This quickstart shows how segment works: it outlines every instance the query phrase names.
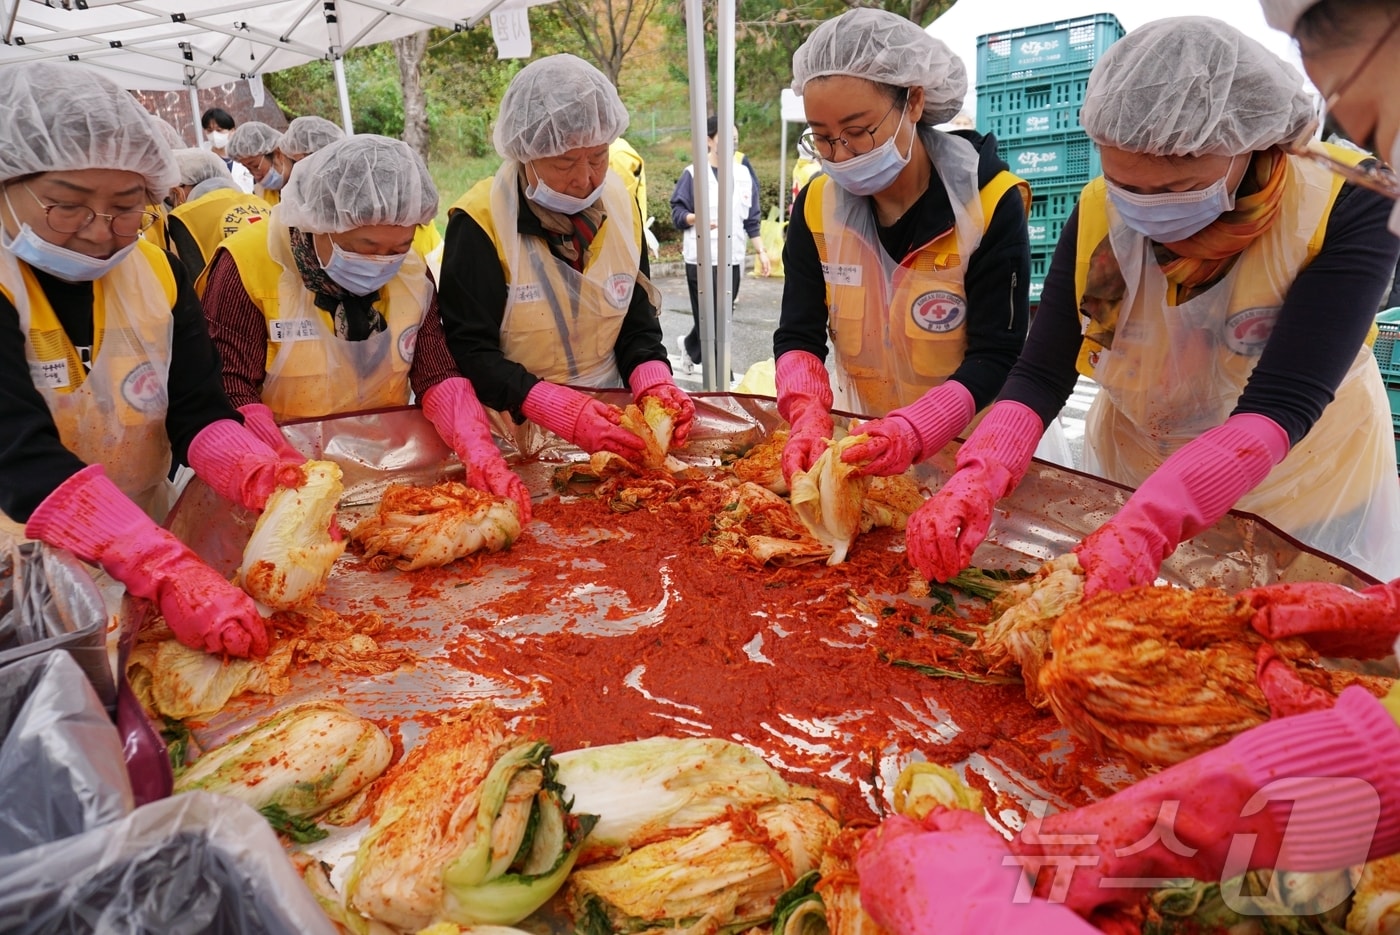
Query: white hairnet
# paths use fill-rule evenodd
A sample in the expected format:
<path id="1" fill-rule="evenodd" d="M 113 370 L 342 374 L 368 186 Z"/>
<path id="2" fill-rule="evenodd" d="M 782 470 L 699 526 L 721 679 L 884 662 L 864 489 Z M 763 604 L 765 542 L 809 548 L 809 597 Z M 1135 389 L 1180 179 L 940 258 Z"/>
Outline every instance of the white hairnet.
<path id="1" fill-rule="evenodd" d="M 1097 143 L 1131 152 L 1170 156 L 1237 155 L 1297 141 L 1315 129 L 1315 110 L 1298 72 L 1260 44 L 1224 22 L 1209 17 L 1179 17 L 1153 21 L 1134 30 L 1112 45 L 1092 69 L 1080 115 L 1080 124 Z"/>
<path id="2" fill-rule="evenodd" d="M 293 119 L 275 147 L 284 154 L 295 155 L 305 155 L 317 152 L 334 142 L 345 138 L 346 134 L 340 126 L 324 118 L 317 116 L 304 116 Z"/>
<path id="3" fill-rule="evenodd" d="M 0 86 L 0 182 L 37 173 L 93 169 L 119 169 L 136 173 L 144 177 L 148 192 L 161 199 L 177 183 L 178 173 L 168 145 L 155 131 L 147 112 L 128 92 L 83 67 L 45 62 L 7 66 Z"/>
<path id="4" fill-rule="evenodd" d="M 271 154 L 276 148 L 282 134 L 269 125 L 258 121 L 249 121 L 237 125 L 230 134 L 225 151 L 230 159 L 244 159 Z"/>
<path id="5" fill-rule="evenodd" d="M 155 130 L 172 150 L 184 148 L 186 144 L 178 131 L 167 121 L 155 114 L 148 114 L 151 124 Z"/>
<path id="6" fill-rule="evenodd" d="M 512 79 L 503 96 L 493 136 L 494 147 L 502 157 L 520 162 L 556 156 L 574 149 L 611 144 L 628 126 L 629 116 L 615 88 L 603 73 L 582 59 L 568 54 L 558 54 L 540 59 L 526 66 Z"/>
<path id="7" fill-rule="evenodd" d="M 357 134 L 332 144 L 299 162 L 281 192 L 278 217 L 287 225 L 309 233 L 339 233 L 370 225 L 414 226 L 429 223 L 437 213 L 438 193 L 423 161 L 407 143 L 372 134 Z"/>
<path id="8" fill-rule="evenodd" d="M 965 63 L 942 41 L 930 35 L 910 20 L 884 10 L 858 7 L 819 25 L 794 55 L 792 90 L 801 96 L 807 83 L 814 78 L 840 75 L 866 79 L 877 83 L 903 88 L 922 87 L 924 92 L 924 107 L 919 122 L 932 125 L 949 121 L 961 111 L 968 84 Z"/>
<path id="9" fill-rule="evenodd" d="M 194 148 L 182 148 L 172 151 L 180 176 L 178 185 L 193 186 L 210 179 L 220 178 L 232 181 L 232 176 L 223 159 L 211 151 Z"/>
<path id="10" fill-rule="evenodd" d="M 1318 0 L 1260 0 L 1265 19 L 1271 27 L 1293 35 L 1298 20 L 1305 12 L 1318 2 Z"/>
<path id="11" fill-rule="evenodd" d="M 242 193 L 240 189 L 230 176 L 226 178 L 213 178 L 200 182 L 191 189 L 187 197 L 187 201 L 193 201 L 211 192 L 226 189 Z"/>

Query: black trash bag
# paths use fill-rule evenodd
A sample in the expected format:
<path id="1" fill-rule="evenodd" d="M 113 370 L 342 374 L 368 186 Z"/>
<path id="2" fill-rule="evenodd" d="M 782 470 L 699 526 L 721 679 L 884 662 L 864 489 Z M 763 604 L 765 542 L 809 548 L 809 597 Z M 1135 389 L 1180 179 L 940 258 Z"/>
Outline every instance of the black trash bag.
<path id="1" fill-rule="evenodd" d="M 123 818 L 135 806 L 125 767 L 121 740 L 107 712 L 80 667 L 67 652 L 57 649 L 0 667 L 0 791 L 0 859 Z"/>
<path id="2" fill-rule="evenodd" d="M 232 798 L 193 791 L 141 807 L 117 823 L 20 854 L 0 858 L 0 931 L 21 935 L 335 935 L 336 930 L 298 876 L 267 822 L 248 806 Z"/>

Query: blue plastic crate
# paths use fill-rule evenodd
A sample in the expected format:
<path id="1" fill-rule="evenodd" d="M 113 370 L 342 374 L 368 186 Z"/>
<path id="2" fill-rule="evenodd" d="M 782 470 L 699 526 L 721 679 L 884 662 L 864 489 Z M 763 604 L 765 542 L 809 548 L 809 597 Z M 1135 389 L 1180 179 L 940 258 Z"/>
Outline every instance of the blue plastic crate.
<path id="1" fill-rule="evenodd" d="M 1087 84 L 1087 72 L 1079 74 L 1050 79 L 995 81 L 977 87 L 977 129 L 983 133 L 994 133 L 1000 141 L 1018 140 L 1050 133 L 1062 133 L 1079 130 L 1078 114 L 1083 101 Z"/>
<path id="2" fill-rule="evenodd" d="M 1039 183 L 1074 184 L 1081 186 L 1101 173 L 1099 152 L 1096 146 L 1082 130 L 1068 133 L 1051 134 L 1036 138 L 1008 141 L 1003 145 L 998 140 L 1000 155 L 1008 164 L 1012 172 L 1030 182 L 1033 190 Z"/>
<path id="3" fill-rule="evenodd" d="M 996 78 L 1025 78 L 1082 69 L 1086 72 L 1111 44 L 1124 34 L 1124 29 L 1115 16 L 1108 12 L 1088 16 L 1025 27 L 978 36 L 976 82 L 980 84 Z"/>
<path id="4" fill-rule="evenodd" d="M 1036 184 L 1032 189 L 1032 203 L 1028 217 L 1029 240 L 1032 250 L 1043 249 L 1053 250 L 1059 239 L 1065 223 L 1073 211 L 1083 187 L 1083 182 Z"/>

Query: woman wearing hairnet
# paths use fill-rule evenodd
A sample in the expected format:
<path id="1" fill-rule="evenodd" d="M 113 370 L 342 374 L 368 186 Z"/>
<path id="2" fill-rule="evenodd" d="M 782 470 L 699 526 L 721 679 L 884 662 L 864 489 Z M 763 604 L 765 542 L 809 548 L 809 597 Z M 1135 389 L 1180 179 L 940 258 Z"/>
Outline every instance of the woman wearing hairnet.
<path id="1" fill-rule="evenodd" d="M 270 444 L 290 450 L 276 422 L 408 404 L 411 390 L 442 438 L 462 459 L 471 486 L 515 499 L 526 522 L 530 516 L 529 492 L 505 463 L 493 440 L 471 383 L 458 372 L 443 339 L 434 285 L 422 256 L 412 246 L 416 227 L 433 219 L 439 197 L 423 160 L 406 143 L 374 135 L 355 135 L 334 143 L 308 158 L 286 186 L 269 222 L 251 227 L 223 241 L 199 286 L 211 335 L 222 359 L 224 388 L 253 431 Z"/>
<path id="2" fill-rule="evenodd" d="M 267 220 L 271 207 L 258 196 L 242 192 L 237 186 L 222 159 L 206 149 L 176 149 L 173 154 L 180 173 L 179 182 L 164 201 L 169 210 L 165 223 L 167 247 L 179 257 L 193 280 L 200 275 L 219 244 L 227 237 L 246 226 Z"/>
<path id="3" fill-rule="evenodd" d="M 1150 22 L 1110 47 L 1090 76 L 1080 121 L 1102 150 L 1104 177 L 1087 185 L 1054 253 L 1031 337 L 997 404 L 958 454 L 956 475 L 911 518 L 907 533 L 910 558 L 922 573 L 943 581 L 965 566 L 987 531 L 993 504 L 1019 484 L 1043 425 L 1059 411 L 1075 383 L 1076 365 L 1102 386 L 1086 420 L 1085 455 L 1089 471 L 1138 489 L 1116 516 L 1076 547 L 1089 594 L 1150 582 L 1179 543 L 1215 523 L 1233 506 L 1258 514 L 1319 550 L 1386 578 L 1400 573 L 1400 494 L 1386 396 L 1374 359 L 1363 342 L 1395 266 L 1397 242 L 1385 229 L 1389 201 L 1288 150 L 1309 138 L 1317 123 L 1300 75 L 1256 42 L 1218 20 L 1191 17 Z M 1362 154 L 1331 148 L 1336 159 L 1356 163 Z"/>
<path id="4" fill-rule="evenodd" d="M 199 304 L 179 261 L 139 236 L 154 220 L 146 205 L 161 201 L 179 179 L 171 152 L 129 93 L 79 67 L 54 64 L 11 66 L 0 90 L 0 326 L 0 509 L 14 521 L 27 521 L 25 533 L 99 564 L 134 595 L 154 601 L 179 640 L 193 647 L 239 655 L 266 653 L 267 637 L 253 602 L 156 523 L 169 506 L 172 452 L 223 496 L 256 511 L 277 486 L 300 484 L 302 458 L 282 459 L 246 430 L 225 396 Z"/>
<path id="5" fill-rule="evenodd" d="M 278 145 L 283 135 L 267 124 L 257 121 L 249 121 L 238 125 L 232 132 L 225 151 L 230 159 L 240 165 L 250 173 L 254 183 L 253 193 L 264 199 L 271 206 L 277 204 L 281 190 L 285 185 L 290 174 L 290 165 L 278 151 Z"/>
<path id="6" fill-rule="evenodd" d="M 1054 260 L 1077 272 L 1090 314 L 1112 304 L 1117 318 L 1090 318 L 1098 368 L 1128 347 L 1141 373 L 1163 367 L 1142 345 L 1156 335 L 1184 359 L 1192 349 L 1207 365 L 1171 375 L 1204 383 L 1239 357 L 1248 330 L 1219 328 L 1246 310 L 1282 306 L 1239 380 L 1246 388 L 1218 405 L 1236 408 L 1172 454 L 1129 501 L 1118 554 L 1105 562 L 1156 567 L 1167 541 L 1210 524 L 1286 454 L 1298 415 L 1312 411 L 1311 431 L 1328 433 L 1328 447 L 1309 453 L 1326 471 L 1292 488 L 1296 497 L 1326 497 L 1330 472 L 1343 475 L 1382 457 L 1367 453 L 1386 402 L 1369 391 L 1379 375 L 1362 340 L 1395 257 L 1395 242 L 1382 231 L 1388 206 L 1365 190 L 1342 185 L 1326 168 L 1280 151 L 1307 136 L 1312 124 L 1293 73 L 1222 22 L 1195 18 L 1159 21 L 1128 34 L 1095 68 L 1081 120 L 1102 145 L 1106 180 L 1088 186 Z M 1331 709 L 1272 720 L 1092 805 L 1033 821 L 1008 844 L 973 813 L 937 812 L 921 825 L 894 818 L 867 840 L 859 863 L 863 906 L 890 931 L 931 934 L 934 905 L 939 932 L 1030 930 L 1063 933 L 1094 931 L 1075 915 L 1140 901 L 1143 880 L 1183 877 L 1218 881 L 1250 869 L 1337 870 L 1400 850 L 1400 690 L 1379 701 L 1362 688 L 1350 688 Z M 1388 646 L 1400 621 L 1356 610 L 1374 597 L 1348 594 L 1329 614 L 1289 617 L 1286 599 L 1254 623 L 1271 637 L 1304 634 L 1326 655 L 1372 655 Z M 960 460 L 960 473 L 994 472 L 1007 490 L 1030 453 L 1017 428 L 1040 410 L 1001 401 L 967 444 L 979 461 Z M 1114 283 L 1113 268 L 1136 254 L 1142 267 L 1158 263 L 1176 301 L 1149 317 L 1144 273 Z M 1024 361 L 1053 377 L 1055 360 L 1040 361 L 1036 341 L 1047 320 L 1075 285 L 1051 271 Z M 1228 261 L 1250 280 L 1176 275 L 1182 259 Z M 1196 343 L 1183 348 L 1158 329 L 1167 312 L 1192 326 Z M 1234 226 L 1203 240 L 1182 232 L 1212 214 L 1224 214 Z M 1301 333 L 1307 350 L 1293 373 L 1269 371 Z M 1091 536 L 1079 554 L 1104 587 L 1098 543 Z M 1109 370 L 1103 386 L 1113 401 L 1139 389 Z M 1196 150 L 1205 156 L 1152 157 L 1124 147 Z M 1216 308 L 1199 301 L 1222 287 L 1242 296 Z M 1034 876 L 1034 901 L 1018 896 L 1022 867 Z M 1327 585 L 1289 585 L 1254 591 L 1284 595 Z M 1170 239 L 1167 249 L 1131 225 L 1150 226 Z M 1108 233 L 1085 239 L 1093 211 Z M 1253 252 L 1261 239 L 1274 253 L 1266 264 Z M 1212 99 L 1208 91 L 1222 79 L 1234 86 Z M 1176 465 L 1196 447 L 1206 450 L 1183 469 Z M 1072 345 L 1060 351 L 1059 369 L 1075 354 Z M 1214 192 L 1198 211 L 1195 191 Z M 1249 238 L 1232 255 L 1229 236 Z M 1011 400 L 1020 374 L 1013 371 L 1006 394 Z M 1150 198 L 1160 189 L 1189 197 Z M 1164 530 L 1142 542 L 1142 528 Z M 1215 257 L 1196 257 L 1213 241 Z M 1385 34 L 1371 22 L 1365 36 Z M 1356 158 L 1341 164 L 1352 175 Z"/>
<path id="7" fill-rule="evenodd" d="M 693 415 L 693 403 L 673 382 L 657 316 L 660 301 L 647 278 L 649 265 L 642 243 L 642 221 L 622 179 L 609 169 L 609 146 L 624 130 L 629 119 L 615 88 L 599 70 L 572 55 L 553 55 L 529 64 L 514 77 L 503 97 L 493 139 L 505 161 L 493 178 L 478 183 L 452 207 L 443 259 L 442 315 L 449 345 L 462 371 L 471 373 L 486 405 L 509 414 L 518 422 L 524 417 L 589 452 L 607 450 L 632 459 L 642 453 L 643 440 L 619 425 L 620 411 L 570 387 L 630 387 L 636 401 L 654 395 L 677 413 L 674 443 L 684 444 Z"/>
<path id="8" fill-rule="evenodd" d="M 855 9 L 819 26 L 793 57 L 793 89 L 801 95 L 810 128 L 803 137 L 820 158 L 823 171 L 797 198 L 784 249 L 785 284 L 780 323 L 774 337 L 778 408 L 793 427 L 781 462 L 786 477 L 809 468 L 831 440 L 833 395 L 825 365 L 828 331 L 835 349 L 839 408 L 883 417 L 861 427 L 870 440 L 847 450 L 842 457 L 868 474 L 895 475 L 940 450 L 994 399 L 1024 343 L 1028 317 L 1029 248 L 1026 218 L 1030 190 L 997 155 L 995 139 L 972 133 L 947 134 L 932 128 L 959 113 L 966 88 L 965 66 L 948 47 L 902 16 L 875 9 Z"/>

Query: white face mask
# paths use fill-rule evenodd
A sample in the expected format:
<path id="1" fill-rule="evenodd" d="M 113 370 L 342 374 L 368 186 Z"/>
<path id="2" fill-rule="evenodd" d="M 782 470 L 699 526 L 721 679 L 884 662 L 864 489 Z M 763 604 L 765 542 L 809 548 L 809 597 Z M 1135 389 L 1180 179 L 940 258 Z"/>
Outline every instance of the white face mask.
<path id="1" fill-rule="evenodd" d="M 136 240 L 119 249 L 107 258 L 95 258 L 49 242 L 37 235 L 27 223 L 23 223 L 17 236 L 12 239 L 5 235 L 1 245 L 18 259 L 35 268 L 68 282 L 90 282 L 101 278 L 123 261 L 136 248 Z"/>
<path id="2" fill-rule="evenodd" d="M 323 267 L 328 275 L 338 284 L 354 295 L 364 296 L 376 292 L 396 276 L 407 258 L 407 253 L 391 255 L 364 255 L 346 251 L 332 241 L 332 258 Z"/>
<path id="3" fill-rule="evenodd" d="M 1184 240 L 1208 226 L 1226 212 L 1234 208 L 1235 194 L 1226 190 L 1226 182 L 1235 164 L 1233 158 L 1225 174 L 1206 188 L 1188 191 L 1141 194 L 1128 191 L 1105 179 L 1109 196 L 1124 222 L 1134 230 L 1159 243 L 1171 243 Z"/>
<path id="4" fill-rule="evenodd" d="M 545 209 L 568 215 L 580 213 L 595 203 L 601 195 L 606 179 L 586 197 L 580 198 L 555 191 L 536 173 L 536 183 L 527 185 L 525 192 L 527 198 Z"/>

